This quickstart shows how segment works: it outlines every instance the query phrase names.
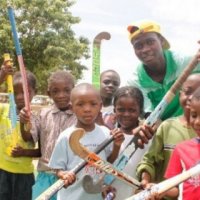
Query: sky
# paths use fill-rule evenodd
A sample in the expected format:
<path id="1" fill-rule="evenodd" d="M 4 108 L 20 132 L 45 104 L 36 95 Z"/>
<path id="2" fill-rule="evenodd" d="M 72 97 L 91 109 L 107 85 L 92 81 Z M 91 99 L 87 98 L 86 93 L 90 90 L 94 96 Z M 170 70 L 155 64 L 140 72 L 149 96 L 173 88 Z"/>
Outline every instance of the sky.
<path id="1" fill-rule="evenodd" d="M 111 40 L 103 40 L 101 44 L 101 72 L 108 69 L 114 69 L 120 74 L 122 85 L 126 85 L 127 79 L 131 78 L 131 75 L 139 62 L 134 53 L 133 48 L 128 39 L 127 26 L 133 22 L 145 19 L 155 21 L 160 24 L 162 33 L 170 43 L 171 47 L 171 50 L 175 50 L 187 55 L 194 55 L 200 46 L 196 43 L 200 38 L 200 14 L 199 10 L 200 6 L 200 0 L 141 0 L 137 1 L 133 0 L 78 0 L 70 9 L 73 15 L 81 18 L 81 22 L 77 25 L 73 25 L 72 28 L 76 33 L 76 37 L 83 36 L 89 39 L 90 43 L 90 54 L 91 58 L 86 60 L 81 60 L 81 63 L 85 64 L 88 68 L 84 73 L 83 79 L 78 82 L 91 82 L 92 58 L 92 43 L 95 36 L 99 33 L 103 31 L 109 32 L 111 35 Z"/>

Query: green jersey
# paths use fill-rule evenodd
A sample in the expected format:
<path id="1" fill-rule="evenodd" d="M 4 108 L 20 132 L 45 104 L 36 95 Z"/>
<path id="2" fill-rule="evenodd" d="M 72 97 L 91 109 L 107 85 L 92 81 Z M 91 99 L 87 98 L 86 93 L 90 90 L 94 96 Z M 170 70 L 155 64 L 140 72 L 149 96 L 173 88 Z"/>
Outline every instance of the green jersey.
<path id="1" fill-rule="evenodd" d="M 191 59 L 191 57 L 181 56 L 181 55 L 171 51 L 167 50 L 163 52 L 165 57 L 166 63 L 166 73 L 164 79 L 162 83 L 159 83 L 153 80 L 146 72 L 143 64 L 140 64 L 137 68 L 134 74 L 134 76 L 132 80 L 128 81 L 128 84 L 134 86 L 138 87 L 142 92 L 145 100 L 144 103 L 145 112 L 152 112 L 154 109 L 159 103 L 170 88 L 177 79 L 186 66 L 187 66 Z M 183 112 L 181 107 L 179 104 L 179 95 L 178 92 L 172 101 L 167 107 L 161 118 L 164 120 L 170 117 L 174 116 L 178 116 L 182 114 Z M 199 72 L 200 72 L 200 67 L 198 64 L 198 68 L 197 66 L 194 71 Z"/>

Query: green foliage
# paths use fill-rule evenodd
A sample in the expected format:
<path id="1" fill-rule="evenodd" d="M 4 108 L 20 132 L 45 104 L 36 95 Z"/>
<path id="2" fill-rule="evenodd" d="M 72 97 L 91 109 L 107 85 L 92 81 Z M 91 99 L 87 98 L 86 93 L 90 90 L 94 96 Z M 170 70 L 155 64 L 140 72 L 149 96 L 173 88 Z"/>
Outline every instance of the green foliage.
<path id="1" fill-rule="evenodd" d="M 73 75 L 78 79 L 82 77 L 82 70 L 87 68 L 80 64 L 80 59 L 89 57 L 88 53 L 89 49 L 88 45 L 89 43 L 87 39 L 82 37 L 76 38 L 74 33 L 71 27 L 72 25 L 80 22 L 80 18 L 73 16 L 69 9 L 75 2 L 71 0 L 14 0 L 10 1 L 15 13 L 15 17 L 18 34 L 23 54 L 24 61 L 27 69 L 33 72 L 37 76 L 39 93 L 44 93 L 46 90 L 48 77 L 51 72 L 57 69 L 70 70 Z M 16 66 L 18 65 L 9 21 L 7 11 L 7 0 L 1 0 L 0 15 L 0 56 L 7 51 L 10 52 Z M 0 61 L 2 62 L 2 57 Z"/>

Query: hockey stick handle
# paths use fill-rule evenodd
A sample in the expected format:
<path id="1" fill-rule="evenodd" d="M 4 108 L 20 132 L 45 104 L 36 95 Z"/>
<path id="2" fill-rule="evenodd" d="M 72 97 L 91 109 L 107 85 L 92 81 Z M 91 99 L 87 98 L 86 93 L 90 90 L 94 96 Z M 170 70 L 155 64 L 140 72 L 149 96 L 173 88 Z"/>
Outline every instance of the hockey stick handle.
<path id="1" fill-rule="evenodd" d="M 138 148 L 139 147 L 137 142 L 140 137 L 138 134 L 134 136 L 126 146 L 122 152 L 120 154 L 118 158 L 117 158 L 113 164 L 117 169 L 122 171 L 125 167 L 129 160 Z M 111 185 L 112 183 L 115 179 L 115 177 L 111 175 L 105 175 L 104 180 L 104 184 L 107 185 Z M 138 181 L 136 179 L 135 181 L 139 187 L 139 185 L 140 185 Z"/>
<path id="2" fill-rule="evenodd" d="M 171 93 L 176 94 L 177 90 L 178 90 L 182 87 L 181 86 L 185 81 L 189 75 L 190 73 L 191 75 L 191 73 L 198 63 L 197 57 L 195 55 L 187 66 L 183 71 L 176 81 L 175 82 L 170 89 Z"/>
<path id="3" fill-rule="evenodd" d="M 36 200 L 48 200 L 57 192 L 64 186 L 64 181 L 60 179 L 59 180 L 42 193 L 39 197 L 36 198 Z M 111 137 L 107 139 L 103 142 L 96 148 L 94 152 L 98 154 L 99 153 L 114 140 L 114 138 L 112 135 Z M 87 162 L 85 161 L 81 161 L 76 167 L 71 170 L 73 172 L 76 174 L 84 168 L 87 164 Z"/>
<path id="4" fill-rule="evenodd" d="M 155 185 L 150 188 L 150 190 L 145 190 L 141 192 L 126 199 L 127 200 L 142 200 L 148 198 L 151 194 L 155 193 L 160 194 L 162 194 L 167 191 L 174 187 L 183 182 L 191 177 L 195 176 L 199 174 L 200 174 L 200 164 L 197 164 L 197 165 L 193 167 L 186 171 L 182 172 L 182 173 L 175 176 L 162 182 Z"/>
<path id="5" fill-rule="evenodd" d="M 13 35 L 13 38 L 15 46 L 17 56 L 19 65 L 22 78 L 23 85 L 24 97 L 25 102 L 25 106 L 30 113 L 30 106 L 29 97 L 28 86 L 26 72 L 24 63 L 22 53 L 18 36 L 17 32 L 15 19 L 13 10 L 11 6 L 9 4 L 8 9 L 8 13 L 10 22 Z"/>
<path id="6" fill-rule="evenodd" d="M 127 184 L 131 186 L 133 186 L 140 187 L 140 183 L 135 181 L 135 179 L 114 167 L 113 165 L 100 158 L 99 156 L 94 153 L 89 153 L 89 155 L 85 158 L 84 158 L 88 163 L 101 170 L 116 177 L 118 179 L 125 182 Z"/>
<path id="7" fill-rule="evenodd" d="M 163 113 L 164 113 L 165 109 L 172 100 L 176 94 L 176 92 L 180 89 L 181 85 L 182 85 L 189 75 L 191 73 L 198 63 L 198 59 L 196 55 L 195 55 L 190 62 L 183 71 L 174 83 L 169 90 L 165 95 L 161 101 L 156 107 L 154 110 L 148 117 L 145 121 L 144 123 L 148 125 L 153 126 L 160 118 Z"/>
<path id="8" fill-rule="evenodd" d="M 9 93 L 13 93 L 14 92 L 13 87 L 13 80 L 12 75 L 8 75 L 6 79 L 7 85 L 8 89 L 7 87 L 7 92 Z M 4 61 L 6 61 L 10 60 L 11 58 L 10 59 L 10 54 L 9 53 L 5 53 L 4 56 Z M 11 62 L 9 61 L 9 65 Z"/>

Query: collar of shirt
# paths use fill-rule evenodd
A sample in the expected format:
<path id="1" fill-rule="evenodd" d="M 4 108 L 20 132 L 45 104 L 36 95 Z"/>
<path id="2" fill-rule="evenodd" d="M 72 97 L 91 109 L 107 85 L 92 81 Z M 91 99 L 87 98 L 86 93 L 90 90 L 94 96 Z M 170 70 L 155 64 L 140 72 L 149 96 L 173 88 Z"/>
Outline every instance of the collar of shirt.
<path id="1" fill-rule="evenodd" d="M 164 84 L 162 84 L 157 82 L 151 79 L 151 78 L 146 72 L 143 64 L 140 64 L 138 68 L 137 67 L 138 72 L 138 76 L 140 83 L 143 87 L 145 87 L 149 88 L 149 84 L 150 85 L 153 87 L 159 87 Z M 166 62 L 166 68 L 167 66 L 166 73 L 163 83 L 167 82 L 169 81 L 172 74 L 172 73 L 176 71 L 176 67 L 172 56 L 172 52 L 168 50 L 165 50 L 164 53 L 165 58 Z"/>
<path id="2" fill-rule="evenodd" d="M 73 113 L 71 109 L 70 109 L 63 111 L 58 108 L 57 107 L 54 103 L 52 106 L 52 113 L 55 114 L 60 112 L 64 112 L 68 115 L 73 115 Z"/>

